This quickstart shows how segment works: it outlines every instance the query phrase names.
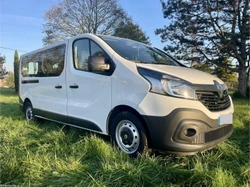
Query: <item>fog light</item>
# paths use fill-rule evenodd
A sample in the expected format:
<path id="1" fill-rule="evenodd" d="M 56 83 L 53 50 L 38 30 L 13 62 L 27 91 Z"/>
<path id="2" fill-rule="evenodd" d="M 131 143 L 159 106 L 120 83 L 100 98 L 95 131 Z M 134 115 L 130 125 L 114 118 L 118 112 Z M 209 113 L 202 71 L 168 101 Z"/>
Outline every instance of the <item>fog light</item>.
<path id="1" fill-rule="evenodd" d="M 191 137 L 195 135 L 196 134 L 196 130 L 194 129 L 188 128 L 190 129 L 186 129 L 184 132 L 185 135 L 189 137 Z"/>

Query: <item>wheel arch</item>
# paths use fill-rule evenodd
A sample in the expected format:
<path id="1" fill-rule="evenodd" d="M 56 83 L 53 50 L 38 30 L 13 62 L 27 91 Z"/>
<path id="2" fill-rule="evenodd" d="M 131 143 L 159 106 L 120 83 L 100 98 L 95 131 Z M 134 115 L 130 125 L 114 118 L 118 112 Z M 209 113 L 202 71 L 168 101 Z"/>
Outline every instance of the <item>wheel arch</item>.
<path id="1" fill-rule="evenodd" d="M 119 105 L 117 106 L 111 110 L 108 116 L 106 124 L 106 128 L 107 134 L 110 134 L 110 129 L 112 122 L 112 121 L 116 115 L 120 113 L 121 112 L 126 111 L 130 112 L 136 116 L 141 121 L 145 131 L 146 131 L 147 138 L 148 140 L 149 146 L 151 146 L 151 138 L 149 130 L 146 125 L 146 123 L 142 116 L 133 108 L 129 106 L 125 105 Z"/>
<path id="2" fill-rule="evenodd" d="M 25 107 L 28 102 L 30 102 L 32 106 L 32 104 L 30 100 L 29 98 L 25 98 L 24 102 L 23 103 L 23 109 L 22 109 L 24 113 L 24 111 Z"/>

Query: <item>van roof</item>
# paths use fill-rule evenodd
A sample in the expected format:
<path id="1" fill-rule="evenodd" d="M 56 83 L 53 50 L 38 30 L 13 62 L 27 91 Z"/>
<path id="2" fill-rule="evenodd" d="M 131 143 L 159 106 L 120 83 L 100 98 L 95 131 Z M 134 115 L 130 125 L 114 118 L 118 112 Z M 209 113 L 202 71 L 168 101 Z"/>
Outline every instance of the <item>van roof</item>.
<path id="1" fill-rule="evenodd" d="M 94 36 L 92 35 L 96 36 L 95 34 L 87 33 L 83 34 L 79 34 L 70 38 L 64 39 L 66 40 L 60 41 L 55 43 L 41 48 L 31 51 L 20 56 L 21 59 L 23 56 L 25 56 L 41 51 L 52 48 L 59 45 L 67 43 L 69 40 L 76 38 L 80 36 Z"/>

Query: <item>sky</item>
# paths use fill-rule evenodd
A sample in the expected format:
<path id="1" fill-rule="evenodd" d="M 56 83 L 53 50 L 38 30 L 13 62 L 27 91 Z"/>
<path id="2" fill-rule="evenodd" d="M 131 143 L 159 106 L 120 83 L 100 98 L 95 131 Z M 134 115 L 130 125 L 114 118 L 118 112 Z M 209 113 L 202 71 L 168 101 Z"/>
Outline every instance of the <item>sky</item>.
<path id="1" fill-rule="evenodd" d="M 42 32 L 44 21 L 44 14 L 53 4 L 57 4 L 60 0 L 0 0 L 0 53 L 6 57 L 6 61 L 5 66 L 7 71 L 13 71 L 14 51 L 17 48 L 19 56 L 26 53 L 43 47 L 42 40 L 44 36 Z M 135 23 L 139 24 L 143 31 L 149 36 L 151 44 L 156 47 L 162 49 L 164 46 L 159 35 L 155 35 L 155 29 L 162 28 L 167 24 L 167 20 L 163 18 L 162 8 L 160 0 L 119 0 L 119 3 L 125 10 L 133 19 Z"/>

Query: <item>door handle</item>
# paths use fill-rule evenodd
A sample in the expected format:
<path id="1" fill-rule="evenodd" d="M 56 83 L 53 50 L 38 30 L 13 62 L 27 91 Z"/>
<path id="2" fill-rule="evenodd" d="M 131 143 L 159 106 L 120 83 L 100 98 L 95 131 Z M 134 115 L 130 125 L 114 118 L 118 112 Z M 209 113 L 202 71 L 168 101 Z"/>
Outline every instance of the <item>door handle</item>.
<path id="1" fill-rule="evenodd" d="M 56 85 L 55 88 L 57 89 L 61 89 L 63 87 L 60 85 Z"/>
<path id="2" fill-rule="evenodd" d="M 73 89 L 76 89 L 80 86 L 76 85 L 70 85 L 69 87 Z"/>

